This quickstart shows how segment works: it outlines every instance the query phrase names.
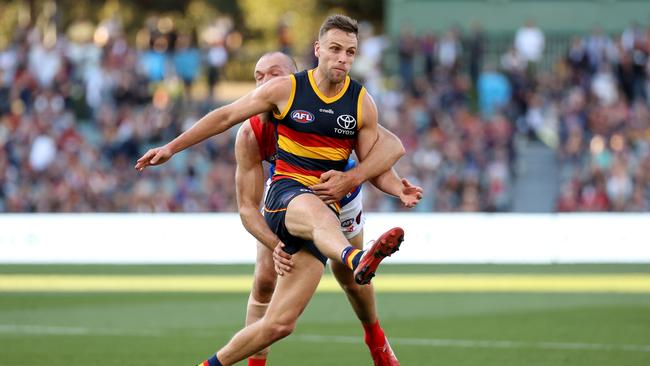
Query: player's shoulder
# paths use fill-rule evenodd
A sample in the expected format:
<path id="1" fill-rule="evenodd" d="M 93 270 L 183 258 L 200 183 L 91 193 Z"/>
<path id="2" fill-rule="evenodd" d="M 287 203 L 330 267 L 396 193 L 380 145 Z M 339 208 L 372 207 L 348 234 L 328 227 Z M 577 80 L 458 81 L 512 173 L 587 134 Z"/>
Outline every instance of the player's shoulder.
<path id="1" fill-rule="evenodd" d="M 277 97 L 284 98 L 292 93 L 295 87 L 295 78 L 291 75 L 287 75 L 285 76 L 279 76 L 272 79 L 260 86 L 255 89 L 254 93 L 259 96 L 271 100 L 277 100 Z"/>

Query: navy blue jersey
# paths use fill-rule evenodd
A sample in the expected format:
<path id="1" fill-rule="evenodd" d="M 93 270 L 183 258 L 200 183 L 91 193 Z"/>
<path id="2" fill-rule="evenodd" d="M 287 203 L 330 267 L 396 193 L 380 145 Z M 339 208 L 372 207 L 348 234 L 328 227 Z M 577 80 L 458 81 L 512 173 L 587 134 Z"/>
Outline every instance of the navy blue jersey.
<path id="1" fill-rule="evenodd" d="M 279 114 L 273 112 L 273 119 L 277 126 L 277 153 L 276 166 L 273 180 L 290 178 L 306 186 L 317 184 L 322 173 L 329 170 L 343 171 L 353 149 L 356 145 L 358 134 L 362 119 L 362 102 L 365 91 L 364 87 L 347 76 L 340 92 L 332 97 L 325 97 L 317 87 L 313 75 L 314 69 L 297 73 L 290 76 L 293 84 L 292 92 L 286 108 Z"/>

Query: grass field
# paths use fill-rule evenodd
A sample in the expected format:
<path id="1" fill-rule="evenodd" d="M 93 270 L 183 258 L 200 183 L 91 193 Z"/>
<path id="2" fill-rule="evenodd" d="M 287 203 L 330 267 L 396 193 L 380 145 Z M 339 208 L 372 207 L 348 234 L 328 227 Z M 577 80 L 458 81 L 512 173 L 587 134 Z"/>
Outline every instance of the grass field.
<path id="1" fill-rule="evenodd" d="M 650 265 L 555 265 L 549 266 L 497 265 L 386 265 L 376 280 L 378 289 L 377 299 L 381 320 L 402 365 L 478 365 L 482 366 L 585 365 L 650 365 Z M 38 266 L 0 265 L 0 366 L 38 364 L 57 365 L 194 365 L 226 342 L 243 323 L 252 266 Z M 273 346 L 268 366 L 321 365 L 372 365 L 362 339 L 362 331 L 342 292 L 327 278 L 302 317 L 294 334 Z M 406 281 L 410 286 L 395 286 Z"/>

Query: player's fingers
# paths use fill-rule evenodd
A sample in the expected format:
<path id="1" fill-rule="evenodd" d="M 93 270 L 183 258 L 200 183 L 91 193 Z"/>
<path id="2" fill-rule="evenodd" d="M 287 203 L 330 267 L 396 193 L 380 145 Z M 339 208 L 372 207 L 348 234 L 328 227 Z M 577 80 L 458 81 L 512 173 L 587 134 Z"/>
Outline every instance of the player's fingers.
<path id="1" fill-rule="evenodd" d="M 274 259 L 275 266 L 276 268 L 276 273 L 277 271 L 279 275 L 283 275 L 286 272 L 290 272 L 292 268 L 291 266 L 284 264 L 279 261 L 277 255 Z"/>
<path id="2" fill-rule="evenodd" d="M 278 262 L 274 260 L 274 266 L 275 270 L 278 275 L 282 276 L 284 273 L 282 269 L 282 265 L 281 267 Z"/>
<path id="3" fill-rule="evenodd" d="M 337 173 L 338 172 L 334 170 L 330 170 L 321 174 L 320 179 L 321 182 L 325 182 L 327 181 Z"/>
<path id="4" fill-rule="evenodd" d="M 318 199 L 320 199 L 327 204 L 332 203 L 335 199 L 332 195 L 328 193 L 321 192 L 316 195 L 320 198 Z"/>
<path id="5" fill-rule="evenodd" d="M 292 255 L 288 253 L 283 250 L 279 250 L 278 253 L 279 256 L 284 259 L 291 260 L 292 256 Z M 284 246 L 285 245 L 281 246 L 284 247 Z"/>
<path id="6" fill-rule="evenodd" d="M 291 255 L 285 252 L 281 249 L 284 245 L 276 247 L 276 248 L 273 253 L 274 260 L 279 263 L 290 263 L 291 261 Z"/>
<path id="7" fill-rule="evenodd" d="M 284 266 L 291 267 L 293 264 L 293 262 L 289 259 L 283 257 L 279 255 L 276 255 L 275 261 Z"/>
<path id="8" fill-rule="evenodd" d="M 139 161 L 146 164 L 147 165 L 149 165 L 152 158 L 156 155 L 158 151 L 155 149 L 150 149 L 149 151 L 138 160 Z"/>
<path id="9" fill-rule="evenodd" d="M 150 158 L 152 151 L 153 150 L 148 150 L 144 155 L 137 160 L 138 163 L 144 162 Z"/>
<path id="10" fill-rule="evenodd" d="M 318 183 L 320 184 L 313 185 L 309 187 L 310 189 L 316 193 L 318 193 L 322 191 L 326 190 L 326 187 L 324 183 Z"/>
<path id="11" fill-rule="evenodd" d="M 151 158 L 150 163 L 152 165 L 154 165 L 158 163 L 158 162 L 162 157 L 160 152 L 157 152 L 153 158 Z"/>
<path id="12" fill-rule="evenodd" d="M 289 266 L 293 266 L 292 256 L 287 253 L 283 251 L 280 251 L 277 256 L 278 257 L 278 261 L 283 264 Z"/>

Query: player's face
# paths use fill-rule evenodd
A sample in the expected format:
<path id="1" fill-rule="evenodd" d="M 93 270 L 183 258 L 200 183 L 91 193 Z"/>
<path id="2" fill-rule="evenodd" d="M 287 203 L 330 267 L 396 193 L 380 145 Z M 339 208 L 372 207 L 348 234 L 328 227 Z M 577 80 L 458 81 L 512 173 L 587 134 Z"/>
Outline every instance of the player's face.
<path id="1" fill-rule="evenodd" d="M 256 65 L 254 73 L 254 77 L 256 82 L 256 86 L 262 85 L 271 79 L 275 77 L 288 75 L 292 72 L 288 64 L 289 62 L 286 56 L 279 54 L 271 54 L 261 58 Z"/>
<path id="2" fill-rule="evenodd" d="M 344 81 L 352 66 L 356 55 L 358 41 L 355 33 L 348 33 L 339 29 L 330 29 L 316 42 L 315 49 L 315 54 L 319 60 L 319 68 L 324 71 L 328 80 L 333 83 L 340 83 Z"/>

